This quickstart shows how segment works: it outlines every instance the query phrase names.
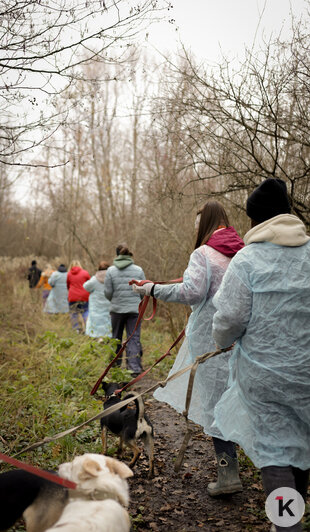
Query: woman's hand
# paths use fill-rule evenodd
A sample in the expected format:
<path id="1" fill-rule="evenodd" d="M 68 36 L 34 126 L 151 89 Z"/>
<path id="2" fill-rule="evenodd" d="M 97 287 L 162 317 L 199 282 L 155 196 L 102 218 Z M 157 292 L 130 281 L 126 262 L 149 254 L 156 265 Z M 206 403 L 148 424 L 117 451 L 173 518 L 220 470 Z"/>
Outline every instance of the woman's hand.
<path id="1" fill-rule="evenodd" d="M 151 293 L 153 286 L 154 288 L 154 283 L 150 282 L 148 283 L 146 283 L 141 286 L 139 286 L 135 284 L 131 285 L 133 286 L 133 291 L 137 293 L 142 296 L 148 296 L 152 295 Z"/>

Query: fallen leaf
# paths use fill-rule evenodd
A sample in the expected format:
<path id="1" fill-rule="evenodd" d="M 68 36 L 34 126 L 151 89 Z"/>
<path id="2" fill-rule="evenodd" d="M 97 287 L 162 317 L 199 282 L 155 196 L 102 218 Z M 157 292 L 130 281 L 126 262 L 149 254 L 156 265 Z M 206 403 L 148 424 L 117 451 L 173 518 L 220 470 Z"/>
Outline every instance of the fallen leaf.
<path id="1" fill-rule="evenodd" d="M 140 485 L 133 491 L 133 493 L 137 494 L 141 494 L 146 492 L 145 491 L 144 488 Z"/>
<path id="2" fill-rule="evenodd" d="M 164 511 L 169 511 L 173 508 L 172 507 L 168 502 L 167 504 L 161 507 L 160 510 L 161 511 L 166 512 Z"/>

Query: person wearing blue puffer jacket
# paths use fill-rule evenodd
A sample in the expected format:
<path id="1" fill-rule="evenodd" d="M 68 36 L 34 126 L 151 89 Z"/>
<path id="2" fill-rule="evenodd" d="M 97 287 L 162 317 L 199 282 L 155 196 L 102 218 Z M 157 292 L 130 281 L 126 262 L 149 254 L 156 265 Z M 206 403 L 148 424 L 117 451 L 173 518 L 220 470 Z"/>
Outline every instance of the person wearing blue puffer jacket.
<path id="1" fill-rule="evenodd" d="M 122 342 L 124 328 L 126 327 L 127 338 L 132 334 L 138 317 L 138 308 L 141 300 L 140 296 L 132 291 L 129 281 L 133 279 L 144 280 L 145 276 L 142 268 L 135 264 L 132 257 L 133 255 L 129 250 L 126 244 L 117 245 L 116 251 L 117 257 L 113 260 L 113 265 L 108 268 L 105 279 L 104 286 L 105 297 L 111 302 L 111 307 L 112 337 L 118 339 Z M 126 348 L 127 356 L 127 368 L 132 371 L 134 377 L 140 374 L 142 370 L 141 358 L 142 354 L 142 348 L 140 340 L 140 327 L 141 323 L 128 343 Z M 118 345 L 116 352 L 117 354 L 122 345 Z M 121 360 L 116 362 L 120 364 Z"/>

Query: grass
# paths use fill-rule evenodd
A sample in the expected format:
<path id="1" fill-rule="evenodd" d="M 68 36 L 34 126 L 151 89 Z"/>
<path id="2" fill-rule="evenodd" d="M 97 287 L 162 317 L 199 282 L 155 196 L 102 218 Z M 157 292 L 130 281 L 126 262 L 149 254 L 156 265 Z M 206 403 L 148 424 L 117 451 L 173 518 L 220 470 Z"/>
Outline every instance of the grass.
<path id="1" fill-rule="evenodd" d="M 2 385 L 0 389 L 0 412 L 1 418 L 0 451 L 11 456 L 33 443 L 42 441 L 46 436 L 51 436 L 81 423 L 102 411 L 100 388 L 95 396 L 90 396 L 91 389 L 113 356 L 117 342 L 111 339 L 103 344 L 85 336 L 76 334 L 72 329 L 68 315 L 47 315 L 42 312 L 40 293 L 29 289 L 26 282 L 20 280 L 16 274 L 0 272 L 0 376 Z M 22 454 L 17 458 L 23 461 L 43 468 L 56 470 L 60 463 L 70 460 L 75 456 L 86 452 L 101 453 L 100 421 L 96 421 L 81 430 Z M 172 343 L 168 328 L 162 318 L 155 318 L 154 322 L 144 322 L 142 326 L 143 364 L 145 368 L 149 367 Z M 151 372 L 154 380 L 161 379 L 166 376 L 173 362 L 175 354 L 167 358 Z M 130 381 L 131 373 L 123 368 L 111 368 L 107 379 L 115 382 Z M 117 438 L 111 438 L 108 454 L 116 454 Z M 9 530 L 16 532 L 21 532 L 25 529 L 21 521 Z M 6 471 L 12 467 L 2 462 L 0 472 Z"/>
<path id="2" fill-rule="evenodd" d="M 0 338 L 0 374 L 2 384 L 0 394 L 0 410 L 1 418 L 0 451 L 12 455 L 30 444 L 79 424 L 99 413 L 102 409 L 100 389 L 97 396 L 91 397 L 89 392 L 113 356 L 116 345 L 116 340 L 109 340 L 104 344 L 84 336 L 76 334 L 71 328 L 68 315 L 49 316 L 43 313 L 36 293 L 31 293 L 26 283 L 10 278 L 4 282 L 0 282 L 0 318 L 3 326 Z M 55 469 L 61 462 L 71 460 L 73 456 L 87 452 L 101 452 L 101 441 L 98 421 L 76 433 L 44 445 L 31 452 L 20 455 L 20 459 L 42 467 Z M 159 317 L 154 323 L 145 322 L 142 327 L 143 363 L 146 368 L 170 346 L 170 335 Z M 130 380 L 130 373 L 125 369 L 111 368 L 108 379 L 116 382 Z M 173 361 L 171 357 L 164 360 L 153 372 L 154 379 L 163 378 L 169 370 Z M 1 471 L 10 467 L 2 464 Z"/>

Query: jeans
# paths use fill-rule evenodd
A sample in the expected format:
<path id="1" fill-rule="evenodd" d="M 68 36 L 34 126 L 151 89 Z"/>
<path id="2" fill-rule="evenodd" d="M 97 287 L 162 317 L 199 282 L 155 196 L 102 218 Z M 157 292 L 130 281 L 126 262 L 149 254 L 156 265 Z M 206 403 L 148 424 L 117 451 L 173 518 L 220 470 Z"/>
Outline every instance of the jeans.
<path id="1" fill-rule="evenodd" d="M 86 321 L 88 316 L 88 301 L 79 301 L 75 302 L 69 302 L 69 310 L 72 328 L 78 332 L 84 332 L 85 326 Z"/>
<path id="2" fill-rule="evenodd" d="M 42 296 L 43 308 L 45 307 L 46 301 L 49 295 L 50 291 L 51 290 L 42 290 Z"/>
<path id="3" fill-rule="evenodd" d="M 124 328 L 126 327 L 127 339 L 132 334 L 138 317 L 138 313 L 119 313 L 111 312 L 112 333 L 112 337 L 118 339 L 122 342 Z M 141 359 L 142 353 L 142 347 L 140 341 L 140 337 L 141 323 L 140 323 L 132 338 L 131 338 L 126 347 L 126 358 L 127 368 L 134 373 L 141 373 L 142 369 Z M 121 350 L 121 345 L 117 345 L 116 354 Z M 121 364 L 121 361 L 119 358 L 116 362 L 117 366 Z"/>

